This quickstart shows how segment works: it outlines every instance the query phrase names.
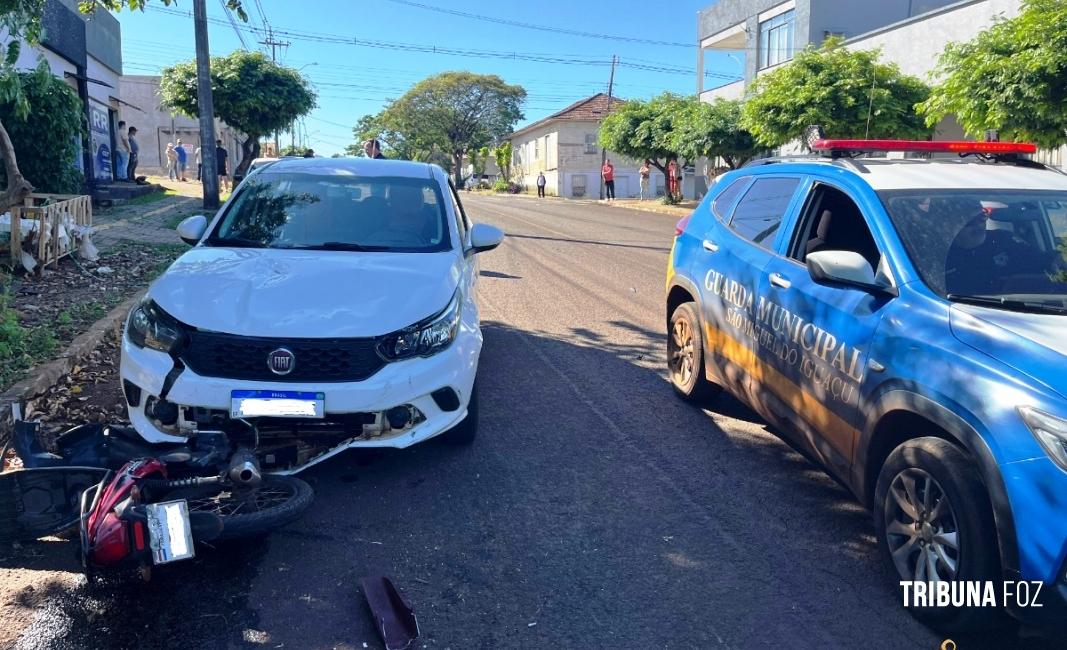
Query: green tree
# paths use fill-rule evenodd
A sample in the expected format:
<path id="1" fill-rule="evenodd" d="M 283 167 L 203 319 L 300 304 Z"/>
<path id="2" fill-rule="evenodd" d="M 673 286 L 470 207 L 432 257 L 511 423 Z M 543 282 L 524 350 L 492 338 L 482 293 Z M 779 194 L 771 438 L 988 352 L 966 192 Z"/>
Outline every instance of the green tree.
<path id="1" fill-rule="evenodd" d="M 831 138 L 890 138 L 921 139 L 929 136 L 930 130 L 914 107 L 927 98 L 930 89 L 917 78 L 902 74 L 896 65 L 878 63 L 879 51 L 850 51 L 843 46 L 841 39 L 827 39 L 821 47 L 808 46 L 789 63 L 758 77 L 753 85 L 751 95 L 743 106 L 741 123 L 762 146 L 776 147 L 801 137 L 809 125 L 820 125 Z"/>
<path id="2" fill-rule="evenodd" d="M 418 83 L 402 96 L 389 104 L 380 116 L 381 124 L 386 130 L 396 132 L 407 142 L 420 149 L 430 146 L 450 156 L 452 171 L 457 185 L 461 182 L 464 159 L 472 151 L 502 138 L 513 130 L 514 124 L 524 116 L 520 107 L 526 96 L 525 90 L 520 86 L 507 84 L 497 75 L 481 75 L 469 72 L 446 72 L 428 78 Z"/>
<path id="3" fill-rule="evenodd" d="M 599 132 L 599 142 L 604 148 L 638 160 L 649 160 L 651 164 L 665 174 L 671 160 L 676 160 L 681 154 L 674 132 L 685 121 L 684 117 L 697 100 L 670 93 L 664 93 L 648 101 L 638 100 L 627 101 L 603 119 Z"/>
<path id="4" fill-rule="evenodd" d="M 297 118 L 310 112 L 315 106 L 315 96 L 306 79 L 295 70 L 278 65 L 261 53 L 238 50 L 228 55 L 211 58 L 211 79 L 215 116 L 246 135 L 242 145 L 242 159 L 236 173 L 244 173 L 253 159 L 259 156 L 259 140 L 263 136 L 288 126 Z M 198 116 L 196 61 L 188 61 L 163 69 L 160 87 L 160 94 L 164 104 L 192 118 Z"/>
<path id="5" fill-rule="evenodd" d="M 506 141 L 493 149 L 492 154 L 500 172 L 501 176 L 505 183 L 510 183 L 511 179 L 511 169 L 513 157 L 513 146 L 510 141 Z"/>
<path id="6" fill-rule="evenodd" d="M 394 122 L 387 122 L 390 118 L 395 120 L 396 116 L 386 116 L 382 113 L 361 116 L 353 130 L 356 141 L 346 147 L 346 152 L 350 155 L 364 157 L 365 153 L 362 143 L 369 139 L 378 139 L 382 154 L 387 158 L 428 162 L 434 148 L 433 142 L 421 142 L 417 139 L 422 133 L 402 133 L 393 127 Z"/>
<path id="7" fill-rule="evenodd" d="M 931 126 L 948 115 L 954 115 L 967 134 L 981 139 L 987 129 L 997 129 L 1005 138 L 1031 141 L 1050 149 L 1067 143 L 1067 4 L 1061 0 L 1024 0 L 1020 13 L 1012 19 L 1000 20 L 967 42 L 948 44 L 940 58 L 937 74 L 941 81 L 918 108 Z"/>
<path id="8" fill-rule="evenodd" d="M 81 189 L 85 178 L 76 165 L 81 154 L 80 137 L 86 133 L 84 106 L 76 92 L 66 83 L 52 74 L 46 63 L 42 62 L 34 71 L 17 73 L 21 94 L 33 109 L 21 120 L 17 115 L 18 107 L 14 102 L 0 101 L 0 121 L 8 126 L 8 133 L 15 151 L 36 153 L 22 157 L 21 172 L 37 191 L 53 193 L 78 193 Z"/>
<path id="9" fill-rule="evenodd" d="M 280 157 L 289 157 L 294 156 L 298 157 L 303 156 L 306 151 L 306 148 L 293 145 L 287 145 L 282 147 L 279 153 Z"/>
<path id="10" fill-rule="evenodd" d="M 721 157 L 732 170 L 758 155 L 763 149 L 755 141 L 752 135 L 740 125 L 742 106 L 742 101 L 718 98 L 712 103 L 691 101 L 674 122 L 674 129 L 671 135 L 672 148 L 689 161 L 702 157 Z"/>

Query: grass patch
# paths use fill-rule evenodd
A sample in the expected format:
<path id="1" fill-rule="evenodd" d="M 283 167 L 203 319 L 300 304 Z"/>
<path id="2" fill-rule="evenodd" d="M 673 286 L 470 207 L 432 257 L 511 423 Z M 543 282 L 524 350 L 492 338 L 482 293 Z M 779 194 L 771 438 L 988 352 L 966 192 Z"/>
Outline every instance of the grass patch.
<path id="1" fill-rule="evenodd" d="M 167 198 L 177 196 L 177 193 L 173 190 L 169 189 L 165 189 L 161 192 L 155 192 L 127 200 L 124 205 L 127 206 L 135 206 L 149 204 L 161 201 Z"/>
<path id="2" fill-rule="evenodd" d="M 170 217 L 167 222 L 165 228 L 173 230 L 177 228 L 180 223 L 187 218 L 203 212 L 203 210 L 200 211 L 180 212 Z"/>

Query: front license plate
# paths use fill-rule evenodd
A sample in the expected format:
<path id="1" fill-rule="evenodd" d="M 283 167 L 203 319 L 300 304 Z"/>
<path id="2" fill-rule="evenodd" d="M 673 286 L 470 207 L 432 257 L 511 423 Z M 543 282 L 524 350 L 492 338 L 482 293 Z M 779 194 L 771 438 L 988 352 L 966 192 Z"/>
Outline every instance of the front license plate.
<path id="1" fill-rule="evenodd" d="M 324 393 L 308 392 L 284 391 L 236 390 L 231 392 L 231 418 L 274 417 L 324 418 Z"/>
<path id="2" fill-rule="evenodd" d="M 189 520 L 188 507 L 185 500 L 147 504 L 147 525 L 150 545 L 154 564 L 162 564 L 194 557 L 194 547 Z"/>

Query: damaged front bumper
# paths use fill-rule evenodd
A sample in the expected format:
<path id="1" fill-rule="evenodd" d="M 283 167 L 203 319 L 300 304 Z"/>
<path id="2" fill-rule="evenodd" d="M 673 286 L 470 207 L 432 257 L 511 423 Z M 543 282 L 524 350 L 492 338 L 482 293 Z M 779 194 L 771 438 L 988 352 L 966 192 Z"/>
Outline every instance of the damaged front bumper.
<path id="1" fill-rule="evenodd" d="M 265 471 L 281 474 L 294 474 L 350 448 L 371 447 L 405 448 L 450 430 L 466 417 L 481 347 L 481 333 L 477 329 L 463 326 L 451 346 L 433 356 L 390 363 L 366 380 L 355 382 L 318 383 L 250 381 L 200 376 L 164 352 L 135 346 L 124 336 L 120 374 L 132 425 L 147 442 L 161 444 L 193 444 L 199 438 L 212 439 L 220 434 L 255 449 Z M 321 418 L 288 418 L 268 417 L 231 419 L 232 391 L 277 391 L 318 393 L 324 396 L 324 412 Z"/>

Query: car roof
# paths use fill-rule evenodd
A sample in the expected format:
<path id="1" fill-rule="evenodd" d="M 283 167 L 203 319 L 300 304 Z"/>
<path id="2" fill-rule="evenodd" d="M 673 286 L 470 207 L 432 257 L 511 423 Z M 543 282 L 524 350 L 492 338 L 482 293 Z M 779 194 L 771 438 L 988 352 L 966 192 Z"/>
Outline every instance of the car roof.
<path id="1" fill-rule="evenodd" d="M 428 163 L 394 160 L 347 157 L 348 158 L 282 158 L 263 170 L 263 174 L 298 173 L 324 175 L 390 176 L 412 178 L 432 178 L 434 166 Z"/>
<path id="2" fill-rule="evenodd" d="M 876 190 L 939 189 L 1002 189 L 1067 191 L 1067 175 L 1053 169 L 1021 164 L 980 162 L 972 160 L 938 159 L 839 158 L 835 160 L 818 157 L 786 159 L 774 164 L 757 165 L 756 169 L 763 169 L 770 173 L 789 170 L 810 173 L 830 167 L 847 170 L 859 180 Z"/>

